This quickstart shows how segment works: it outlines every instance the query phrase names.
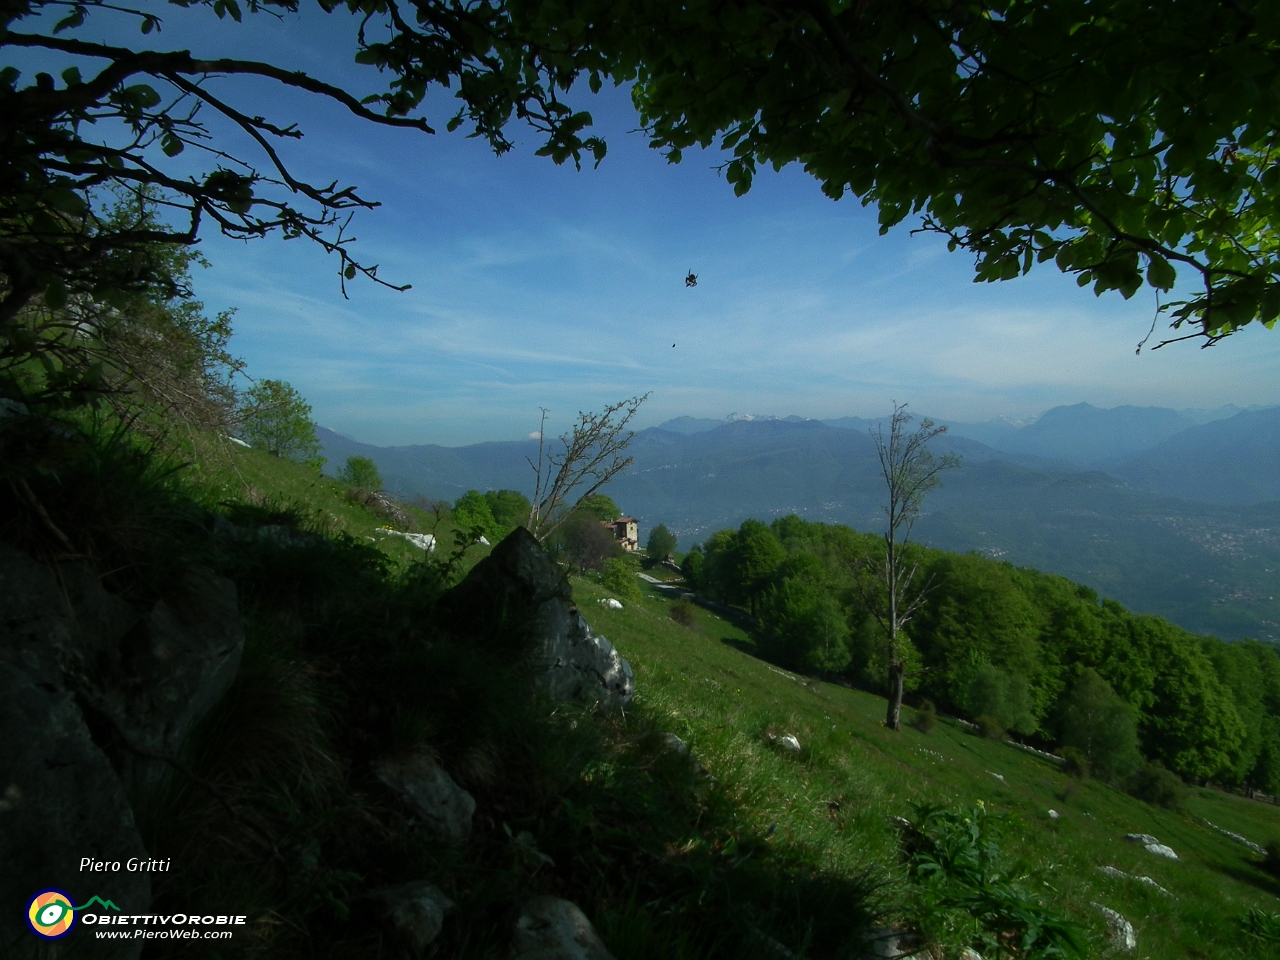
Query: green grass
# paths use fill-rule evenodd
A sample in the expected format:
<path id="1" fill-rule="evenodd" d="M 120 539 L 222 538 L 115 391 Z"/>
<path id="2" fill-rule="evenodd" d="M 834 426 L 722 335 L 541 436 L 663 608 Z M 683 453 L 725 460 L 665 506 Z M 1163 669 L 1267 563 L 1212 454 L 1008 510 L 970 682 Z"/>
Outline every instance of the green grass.
<path id="1" fill-rule="evenodd" d="M 190 498 L 247 523 L 287 522 L 331 537 L 331 543 L 298 549 L 258 540 L 200 547 L 193 555 L 237 580 L 249 639 L 240 677 L 183 753 L 196 774 L 219 793 L 180 779 L 139 816 L 154 855 L 174 857 L 175 871 L 157 881 L 157 903 L 252 915 L 252 936 L 217 955 L 342 960 L 401 957 L 403 952 L 360 912 L 361 894 L 380 885 L 430 878 L 459 904 L 429 955 L 490 960 L 505 956 L 510 907 L 530 893 L 556 893 L 583 906 L 618 960 L 780 957 L 772 942 L 801 957 L 855 960 L 865 952 L 861 937 L 874 924 L 924 929 L 954 954 L 980 932 L 939 907 L 912 875 L 908 835 L 888 818 L 918 818 L 917 804 L 970 809 L 979 801 L 1003 817 L 1000 844 L 1009 872 L 1026 876 L 1033 900 L 1080 926 L 1097 954 L 1108 946 L 1098 902 L 1121 912 L 1138 930 L 1140 958 L 1280 957 L 1275 944 L 1247 934 L 1239 921 L 1254 908 L 1256 929 L 1267 929 L 1280 889 L 1243 846 L 1203 825 L 1202 818 L 1261 844 L 1280 834 L 1280 809 L 1203 788 L 1191 788 L 1182 814 L 1157 809 L 1099 783 L 1073 781 L 1049 761 L 941 719 L 931 734 L 886 731 L 881 698 L 788 673 L 755 658 L 750 637 L 736 624 L 699 607 L 689 627 L 670 619 L 670 602 L 648 587 L 620 611 L 601 607 L 606 589 L 592 577 L 573 580 L 577 601 L 594 629 L 614 642 L 636 669 L 636 700 L 624 714 L 601 714 L 578 704 L 546 704 L 528 695 L 511 632 L 479 643 L 452 636 L 433 622 L 433 602 L 442 585 L 420 549 L 377 534 L 385 519 L 349 500 L 339 483 L 256 452 L 238 450 L 180 478 Z M 433 751 L 478 800 L 472 841 L 460 851 L 434 844 L 370 777 L 369 762 L 388 751 L 413 748 Z M 1128 832 L 1152 833 L 1179 852 L 1175 863 L 1122 839 Z M 680 735 L 702 769 L 662 748 L 663 730 Z M 1151 878 L 1174 896 L 1098 871 L 1104 865 Z M 770 737 L 790 734 L 802 743 L 798 757 L 772 746 Z M 155 487 L 155 524 L 167 522 L 163 488 Z M 443 524 L 435 532 L 447 551 L 454 531 Z M 155 956 L 215 955 L 156 948 Z M 457 573 L 488 551 L 472 547 Z M 430 517 L 414 511 L 413 524 L 430 532 Z M 204 528 L 191 518 L 187 537 Z"/>
<path id="2" fill-rule="evenodd" d="M 1098 782 L 1072 780 L 1050 761 L 1007 744 L 981 739 L 952 721 L 942 720 L 928 736 L 908 727 L 898 734 L 883 727 L 884 700 L 873 695 L 792 675 L 751 656 L 751 640 L 742 630 L 701 609 L 692 628 L 678 626 L 666 614 L 667 601 L 651 592 L 646 601 L 615 611 L 593 605 L 602 588 L 586 580 L 575 582 L 575 592 L 595 629 L 613 641 L 636 669 L 636 707 L 660 718 L 689 744 L 700 761 L 737 796 L 745 824 L 778 824 L 777 832 L 808 850 L 823 870 L 846 874 L 873 867 L 901 880 L 904 873 L 893 816 L 913 817 L 913 803 L 985 803 L 1008 816 L 1004 841 L 1007 855 L 1045 873 L 1041 897 L 1074 918 L 1104 944 L 1104 925 L 1094 901 L 1116 909 L 1136 926 L 1140 956 L 1155 958 L 1269 957 L 1276 948 L 1244 935 L 1237 920 L 1250 907 L 1275 912 L 1280 885 L 1257 867 L 1249 849 L 1201 824 L 1199 817 L 1260 843 L 1280 834 L 1280 808 L 1205 788 L 1191 788 L 1182 814 L 1156 808 Z M 1123 838 L 1130 832 L 1151 833 L 1178 852 L 1178 862 L 1155 856 Z M 804 749 L 796 760 L 768 746 L 769 731 L 796 735 Z M 1173 894 L 1171 898 L 1136 881 L 1101 874 L 1102 865 L 1152 879 Z"/>

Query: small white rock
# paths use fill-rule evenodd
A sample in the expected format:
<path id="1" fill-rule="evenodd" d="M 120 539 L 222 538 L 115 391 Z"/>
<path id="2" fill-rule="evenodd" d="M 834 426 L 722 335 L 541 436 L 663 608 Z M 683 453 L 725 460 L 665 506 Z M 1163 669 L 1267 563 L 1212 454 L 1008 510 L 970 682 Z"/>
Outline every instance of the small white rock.
<path id="1" fill-rule="evenodd" d="M 1102 913 L 1107 923 L 1108 933 L 1113 939 L 1115 946 L 1124 951 L 1133 951 L 1137 946 L 1136 934 L 1131 923 L 1116 911 L 1095 902 L 1091 904 Z"/>
<path id="2" fill-rule="evenodd" d="M 613 609 L 618 610 L 623 609 L 623 604 L 615 598 L 603 598 L 598 601 L 599 604 L 609 609 Z"/>
<path id="3" fill-rule="evenodd" d="M 1167 845 L 1160 843 L 1157 838 L 1147 834 L 1126 834 L 1126 840 L 1142 843 L 1145 849 L 1150 853 L 1175 860 L 1179 859 L 1175 851 Z"/>
<path id="4" fill-rule="evenodd" d="M 794 754 L 799 754 L 801 751 L 801 746 L 797 738 L 792 735 L 785 735 L 777 738 L 776 742 L 778 746 L 787 751 Z"/>
<path id="5" fill-rule="evenodd" d="M 1057 811 L 1053 809 L 1049 809 L 1048 814 L 1049 818 L 1054 820 L 1059 819 L 1060 815 Z"/>

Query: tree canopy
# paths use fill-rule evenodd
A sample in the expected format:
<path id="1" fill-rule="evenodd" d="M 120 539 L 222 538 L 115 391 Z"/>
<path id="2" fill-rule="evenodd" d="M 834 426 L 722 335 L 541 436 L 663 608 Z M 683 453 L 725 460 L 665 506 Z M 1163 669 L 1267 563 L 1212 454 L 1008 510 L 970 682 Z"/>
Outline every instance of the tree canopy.
<path id="1" fill-rule="evenodd" d="M 259 381 L 242 396 L 239 416 L 242 422 L 241 432 L 250 445 L 282 458 L 319 470 L 324 461 L 311 416 L 311 407 L 297 390 L 285 381 L 265 379 Z"/>
<path id="2" fill-rule="evenodd" d="M 500 0 L 496 2 L 319 0 L 337 30 L 350 29 L 352 57 L 379 70 L 373 92 L 344 90 L 280 65 L 160 49 L 158 11 L 92 1 L 27 0 L 7 6 L 0 22 L 0 47 L 30 50 L 67 66 L 26 79 L 11 65 L 0 70 L 0 273 L 0 324 L 40 293 L 55 307 L 76 291 L 105 298 L 155 279 L 148 251 L 156 241 L 192 243 L 207 223 L 234 237 L 309 237 L 339 257 L 342 279 L 378 275 L 348 252 L 347 214 L 375 204 L 349 186 L 311 184 L 293 174 L 279 146 L 301 135 L 287 118 L 258 116 L 257 106 L 220 95 L 215 76 L 254 76 L 332 100 L 369 122 L 435 132 L 424 113 L 431 87 L 451 87 L 458 102 L 446 129 L 465 128 L 503 153 L 513 145 L 506 128 L 513 118 L 532 125 L 540 140 L 537 152 L 557 162 L 605 157 L 606 143 L 590 133 L 591 115 L 563 99 L 575 82 L 628 84 L 650 143 L 675 163 L 693 145 L 722 147 L 725 179 L 743 194 L 761 167 L 801 163 L 834 199 L 848 193 L 877 208 L 883 230 L 911 216 L 975 257 L 976 280 L 1003 280 L 1050 261 L 1096 291 L 1132 295 L 1145 284 L 1172 297 L 1161 307 L 1182 336 L 1220 337 L 1256 320 L 1271 327 L 1280 312 L 1276 132 L 1280 98 L 1280 9 L 1258 0 L 1211 4 L 1193 0 L 927 0 L 897 4 L 847 0 L 649 0 Z M 168 225 L 105 222 L 99 199 L 113 189 L 127 196 L 151 190 L 173 221 Z M 172 0 L 169 16 L 247 17 L 299 8 L 292 0 Z M 257 156 L 222 155 L 195 107 L 222 116 L 250 136 Z M 131 18 L 139 27 L 137 44 L 108 45 L 83 29 L 89 18 Z M 213 147 L 211 169 L 188 177 L 173 158 L 192 146 Z"/>
<path id="3" fill-rule="evenodd" d="M 975 720 L 984 717 L 1045 747 L 1070 746 L 1080 749 L 1101 776 L 1121 778 L 1132 765 L 1134 742 L 1143 756 L 1188 779 L 1207 780 L 1271 792 L 1280 788 L 1280 648 L 1251 641 L 1228 643 L 1190 633 L 1159 618 L 1135 614 L 1066 579 L 971 554 L 962 556 L 920 547 L 920 576 L 936 585 L 913 624 L 913 642 L 899 651 L 906 661 L 904 689 L 928 697 L 941 708 Z M 765 525 L 749 520 L 738 530 L 720 530 L 689 552 L 682 570 L 695 592 L 746 609 L 757 594 L 757 651 L 791 669 L 835 671 L 882 694 L 892 692 L 884 637 L 870 606 L 877 601 L 857 588 L 856 565 L 883 552 L 882 537 L 790 516 Z M 742 550 L 743 539 L 753 540 L 754 550 Z"/>

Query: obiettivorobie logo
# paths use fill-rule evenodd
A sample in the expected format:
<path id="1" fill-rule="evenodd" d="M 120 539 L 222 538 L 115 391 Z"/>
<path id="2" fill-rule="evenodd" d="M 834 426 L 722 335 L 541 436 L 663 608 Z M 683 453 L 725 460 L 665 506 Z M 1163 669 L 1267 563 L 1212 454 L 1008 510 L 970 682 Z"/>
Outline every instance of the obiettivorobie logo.
<path id="1" fill-rule="evenodd" d="M 65 892 L 54 889 L 46 889 L 34 895 L 29 904 L 27 913 L 28 923 L 34 933 L 44 939 L 55 940 L 66 936 L 75 927 L 76 913 L 98 903 L 105 909 L 120 910 L 114 903 L 95 896 L 79 907 L 73 906 L 71 898 Z"/>
<path id="2" fill-rule="evenodd" d="M 28 903 L 27 914 L 28 924 L 33 933 L 42 939 L 55 940 L 67 936 L 79 922 L 86 926 L 105 928 L 94 935 L 99 938 L 124 939 L 229 939 L 234 935 L 231 929 L 209 930 L 209 927 L 242 927 L 249 921 L 246 915 L 156 914 L 124 914 L 114 902 L 94 896 L 81 906 L 75 906 L 69 894 L 54 888 L 47 888 L 34 895 Z M 97 904 L 99 911 L 90 911 Z"/>

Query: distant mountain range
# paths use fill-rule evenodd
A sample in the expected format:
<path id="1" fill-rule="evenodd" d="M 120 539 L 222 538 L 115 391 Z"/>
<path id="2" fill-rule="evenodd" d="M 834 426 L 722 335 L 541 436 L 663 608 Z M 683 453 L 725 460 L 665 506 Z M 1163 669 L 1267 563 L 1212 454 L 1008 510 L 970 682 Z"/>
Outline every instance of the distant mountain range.
<path id="1" fill-rule="evenodd" d="M 1188 411 L 1127 407 L 1103 410 L 1082 404 L 1053 409 L 1031 423 L 951 424 L 934 448 L 960 454 L 963 463 L 928 500 L 917 538 L 943 549 L 979 552 L 1079 580 L 1141 612 L 1161 614 L 1186 628 L 1233 639 L 1246 635 L 1280 641 L 1280 409 Z M 662 521 L 679 536 L 682 548 L 751 516 L 768 520 L 789 513 L 866 530 L 880 529 L 883 485 L 868 420 L 853 417 L 827 421 L 734 415 L 721 421 L 683 417 L 637 433 L 631 447 L 634 465 L 607 488 L 611 497 L 648 527 Z M 323 429 L 318 432 L 331 469 L 355 453 L 373 459 L 393 492 L 454 500 L 468 489 L 531 489 L 532 472 L 524 458 L 536 456 L 536 440 L 488 443 L 452 448 L 435 445 L 372 447 Z"/>

